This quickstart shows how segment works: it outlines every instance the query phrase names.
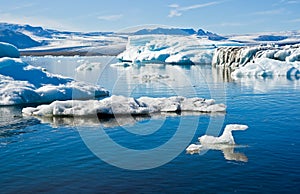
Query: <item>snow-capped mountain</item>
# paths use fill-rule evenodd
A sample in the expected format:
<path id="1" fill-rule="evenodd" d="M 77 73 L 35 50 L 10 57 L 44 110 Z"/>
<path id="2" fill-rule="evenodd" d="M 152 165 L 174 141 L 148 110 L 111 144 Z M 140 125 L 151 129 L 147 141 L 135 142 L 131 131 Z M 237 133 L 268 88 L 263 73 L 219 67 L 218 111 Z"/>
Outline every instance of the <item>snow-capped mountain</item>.
<path id="1" fill-rule="evenodd" d="M 0 42 L 6 42 L 14 45 L 20 50 L 22 55 L 104 55 L 117 55 L 125 50 L 127 45 L 132 44 L 127 40 L 136 40 L 135 36 L 166 36 L 179 36 L 178 41 L 185 38 L 183 37 L 192 37 L 197 39 L 196 43 L 201 42 L 210 44 L 213 40 L 213 45 L 223 45 L 225 41 L 230 43 L 230 45 L 237 44 L 247 45 L 274 44 L 282 45 L 300 43 L 300 31 L 273 33 L 263 33 L 240 35 L 228 35 L 226 36 L 203 30 L 204 29 L 195 30 L 191 28 L 169 28 L 141 29 L 134 32 L 128 33 L 100 32 L 82 32 L 62 31 L 51 29 L 47 29 L 40 27 L 36 27 L 29 25 L 24 25 L 4 23 L 0 23 Z M 198 52 L 196 48 L 194 52 Z M 174 42 L 172 38 L 167 38 L 172 40 Z"/>
<path id="2" fill-rule="evenodd" d="M 226 38 L 217 34 L 207 31 L 206 32 L 202 29 L 200 29 L 197 31 L 191 28 L 190 29 L 182 28 L 157 28 L 153 29 L 142 29 L 137 31 L 132 34 L 137 35 L 183 35 L 187 36 L 192 35 L 196 35 L 200 37 L 206 37 L 210 40 L 222 40 L 226 39 Z"/>
<path id="3" fill-rule="evenodd" d="M 46 55 L 44 54 L 58 55 L 114 55 L 118 54 L 124 50 L 127 42 L 127 36 L 121 35 L 117 35 L 112 32 L 91 32 L 87 33 L 83 32 L 61 31 L 50 29 L 45 29 L 41 27 L 35 27 L 28 25 L 11 24 L 5 23 L 0 23 L 0 42 L 4 42 L 12 44 L 16 46 L 20 50 L 22 55 Z"/>

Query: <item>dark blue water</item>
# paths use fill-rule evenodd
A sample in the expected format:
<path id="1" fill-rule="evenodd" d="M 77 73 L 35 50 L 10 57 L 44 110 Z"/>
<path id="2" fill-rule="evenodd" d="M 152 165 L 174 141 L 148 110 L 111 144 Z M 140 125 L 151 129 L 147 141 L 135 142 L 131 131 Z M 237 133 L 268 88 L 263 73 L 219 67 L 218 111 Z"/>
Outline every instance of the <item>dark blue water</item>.
<path id="1" fill-rule="evenodd" d="M 140 193 L 233 193 L 299 193 L 300 189 L 300 130 L 300 81 L 283 78 L 261 79 L 245 79 L 234 81 L 207 66 L 201 67 L 188 67 L 156 65 L 133 67 L 111 67 L 102 58 L 84 58 L 84 60 L 101 61 L 99 68 L 89 72 L 74 72 L 75 66 L 82 62 L 71 58 L 62 58 L 60 63 L 57 63 L 58 58 L 38 59 L 25 58 L 33 65 L 41 64 L 50 71 L 83 79 L 87 74 L 89 82 L 96 82 L 117 94 L 128 95 L 138 97 L 143 95 L 156 97 L 183 94 L 187 96 L 214 97 L 217 101 L 227 103 L 227 113 L 223 115 L 157 115 L 150 118 L 120 118 L 122 126 L 118 126 L 115 120 L 103 120 L 78 118 L 43 118 L 21 117 L 21 107 L 0 107 L 1 122 L 0 129 L 0 178 L 1 193 L 17 193 L 47 192 L 56 193 L 64 192 L 87 193 L 129 192 Z M 234 132 L 235 142 L 241 146 L 234 149 L 234 153 L 243 155 L 248 160 L 242 161 L 225 158 L 221 150 L 210 150 L 203 154 L 188 155 L 182 145 L 197 142 L 197 138 L 206 133 L 212 134 L 219 133 L 219 121 L 222 126 L 229 123 L 248 124 L 249 130 Z M 140 168 L 149 164 L 143 163 L 149 150 L 162 146 L 180 132 L 180 138 L 174 139 L 177 147 L 159 152 L 148 160 L 154 162 L 178 152 L 174 159 L 158 167 L 144 170 L 130 170 L 114 166 L 113 164 Z M 119 152 L 106 144 L 106 136 L 100 135 L 103 131 L 112 139 L 127 150 Z M 169 79 L 142 79 L 145 74 L 169 75 Z M 111 154 L 110 164 L 102 161 L 108 159 L 97 157 L 105 150 Z M 90 150 L 84 142 L 94 141 L 97 150 Z M 137 154 L 131 156 L 129 150 L 138 150 Z M 68 69 L 62 64 L 64 60 L 69 62 Z"/>

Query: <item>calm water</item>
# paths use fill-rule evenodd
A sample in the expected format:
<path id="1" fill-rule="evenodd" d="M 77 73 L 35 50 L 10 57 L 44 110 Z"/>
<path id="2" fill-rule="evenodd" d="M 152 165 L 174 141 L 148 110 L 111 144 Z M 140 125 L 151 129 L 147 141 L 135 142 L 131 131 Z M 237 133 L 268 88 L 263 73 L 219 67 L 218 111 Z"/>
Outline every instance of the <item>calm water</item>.
<path id="1" fill-rule="evenodd" d="M 63 57 L 47 58 L 24 58 L 28 63 L 45 67 L 50 72 L 59 73 L 106 87 L 114 94 L 138 97 L 143 96 L 157 97 L 179 95 L 190 97 L 196 96 L 216 99 L 219 102 L 225 103 L 228 107 L 226 114 L 208 115 L 191 114 L 175 115 L 155 115 L 151 118 L 121 118 L 117 120 L 101 120 L 101 124 L 96 118 L 62 118 L 61 119 L 22 117 L 20 107 L 0 107 L 0 176 L 1 192 L 9 193 L 24 192 L 63 192 L 88 193 L 117 192 L 126 193 L 130 192 L 143 193 L 155 192 L 170 193 L 194 192 L 213 193 L 259 193 L 300 193 L 300 108 L 300 81 L 283 78 L 230 80 L 226 74 L 207 66 L 177 66 L 152 64 L 130 67 L 112 67 L 108 64 L 115 60 L 110 57 L 79 57 L 75 58 Z M 185 149 L 188 144 L 197 142 L 198 137 L 205 134 L 219 135 L 221 127 L 228 123 L 248 124 L 249 130 L 234 132 L 235 140 L 240 146 L 234 149 L 210 150 L 204 153 L 191 155 L 186 153 Z M 92 70 L 76 72 L 74 69 L 82 64 L 92 64 Z M 124 150 L 113 149 L 102 132 L 106 134 Z M 171 159 L 161 162 L 166 164 L 154 168 L 150 167 L 163 158 Z M 167 150 L 162 147 L 167 142 L 172 142 Z M 129 170 L 135 168 L 142 168 L 148 165 L 149 169 L 141 170 Z M 152 156 L 150 151 L 160 148 Z M 224 154 L 233 156 L 225 159 Z M 135 154 L 131 154 L 130 150 L 136 150 Z M 237 160 L 238 156 L 242 157 L 243 161 Z"/>

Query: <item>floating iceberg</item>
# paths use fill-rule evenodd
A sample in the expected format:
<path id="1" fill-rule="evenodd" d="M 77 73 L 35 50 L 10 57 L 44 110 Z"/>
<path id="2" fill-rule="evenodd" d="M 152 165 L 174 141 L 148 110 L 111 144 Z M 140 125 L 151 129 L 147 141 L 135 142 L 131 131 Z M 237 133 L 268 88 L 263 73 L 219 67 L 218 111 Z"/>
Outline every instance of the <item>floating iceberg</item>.
<path id="1" fill-rule="evenodd" d="M 0 42 L 0 58 L 3 57 L 7 57 L 16 58 L 20 57 L 20 54 L 17 48 L 14 46 L 10 44 L 2 42 Z"/>
<path id="2" fill-rule="evenodd" d="M 118 57 L 121 61 L 142 62 L 169 63 L 183 64 L 206 63 L 211 63 L 214 51 L 217 46 L 234 45 L 240 45 L 232 42 L 220 41 L 213 41 L 206 38 L 201 38 L 194 35 L 190 36 L 152 35 L 140 35 L 138 36 L 133 36 L 129 37 L 126 49 L 123 53 L 119 54 Z"/>
<path id="3" fill-rule="evenodd" d="M 202 145 L 213 144 L 230 144 L 234 145 L 235 143 L 234 139 L 232 135 L 232 131 L 239 130 L 245 130 L 249 127 L 247 125 L 231 124 L 228 125 L 227 124 L 223 132 L 223 133 L 220 137 L 216 137 L 207 135 L 202 136 L 199 138 L 198 138 L 200 142 Z"/>
<path id="4" fill-rule="evenodd" d="M 47 116 L 51 117 L 60 116 L 84 116 L 105 115 L 109 116 L 120 115 L 148 115 L 154 113 L 169 112 L 191 111 L 208 113 L 215 112 L 225 112 L 226 108 L 225 104 L 215 104 L 215 101 L 211 99 L 195 98 L 176 97 L 164 98 L 158 98 L 142 97 L 137 99 L 128 97 L 120 96 L 116 96 L 114 95 L 101 100 L 95 100 L 81 101 L 77 100 L 61 101 L 56 101 L 48 105 L 41 105 L 35 108 L 33 107 L 27 107 L 22 110 L 23 114 L 27 115 L 40 116 Z"/>
<path id="5" fill-rule="evenodd" d="M 296 76 L 294 77 L 300 76 L 300 62 L 298 63 L 280 61 L 266 58 L 257 58 L 259 59 L 255 59 L 252 63 L 248 63 L 244 66 L 238 69 L 237 69 L 231 74 L 232 78 L 236 78 L 246 76 L 260 76 L 264 77 L 269 76 L 287 76 L 288 78 L 292 76 Z"/>
<path id="6" fill-rule="evenodd" d="M 17 54 L 17 50 L 12 49 L 15 47 L 0 43 L 0 47 L 4 45 L 10 48 L 4 52 L 0 53 L 0 55 L 11 56 L 0 58 L 0 105 L 14 105 L 18 104 L 41 103 L 49 103 L 58 100 L 83 99 L 89 99 L 102 96 L 108 96 L 108 91 L 100 87 L 81 82 L 76 81 L 71 78 L 61 76 L 49 73 L 43 68 L 31 66 L 17 58 L 9 58 Z"/>
<path id="7" fill-rule="evenodd" d="M 261 77 L 270 76 L 287 76 L 287 77 L 300 75 L 300 45 L 295 45 L 291 46 L 284 46 L 280 47 L 276 46 L 263 46 L 241 47 L 224 47 L 216 49 L 213 58 L 212 62 L 213 66 L 217 66 L 228 67 L 235 70 L 232 74 L 233 78 L 244 76 L 263 76 Z"/>
<path id="8" fill-rule="evenodd" d="M 199 137 L 200 144 L 193 144 L 189 145 L 186 149 L 187 153 L 193 154 L 198 153 L 199 153 L 210 150 L 218 150 L 222 151 L 226 160 L 230 160 L 246 162 L 248 161 L 248 158 L 242 153 L 235 153 L 233 148 L 240 147 L 235 144 L 235 143 L 234 139 L 232 135 L 232 131 L 237 130 L 245 130 L 249 127 L 247 125 L 231 124 L 230 124 L 225 127 L 223 134 L 219 137 L 217 137 L 206 135 Z"/>

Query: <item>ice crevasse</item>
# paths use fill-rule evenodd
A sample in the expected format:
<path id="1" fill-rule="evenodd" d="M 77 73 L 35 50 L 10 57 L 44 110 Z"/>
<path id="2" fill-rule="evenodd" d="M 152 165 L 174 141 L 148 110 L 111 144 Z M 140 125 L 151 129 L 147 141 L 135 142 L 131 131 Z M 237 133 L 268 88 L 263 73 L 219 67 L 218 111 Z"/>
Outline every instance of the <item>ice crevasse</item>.
<path id="1" fill-rule="evenodd" d="M 11 105 L 37 103 L 49 103 L 56 100 L 85 99 L 90 99 L 94 97 L 106 96 L 108 95 L 108 91 L 101 87 L 74 80 L 74 79 L 54 74 L 48 72 L 44 69 L 40 67 L 35 67 L 27 64 L 20 59 L 18 50 L 12 45 L 5 43 L 0 43 L 0 93 L 0 105 Z"/>

